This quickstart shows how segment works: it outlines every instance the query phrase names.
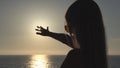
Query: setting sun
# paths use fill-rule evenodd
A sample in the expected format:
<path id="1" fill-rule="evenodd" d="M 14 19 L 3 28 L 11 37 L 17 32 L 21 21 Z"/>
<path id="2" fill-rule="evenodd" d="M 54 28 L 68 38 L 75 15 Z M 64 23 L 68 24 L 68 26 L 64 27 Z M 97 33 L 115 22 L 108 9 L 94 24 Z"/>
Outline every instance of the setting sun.
<path id="1" fill-rule="evenodd" d="M 29 27 L 31 28 L 30 31 L 32 34 L 33 35 L 35 35 L 35 32 L 36 26 L 41 26 L 45 28 L 46 29 L 49 25 L 50 27 L 49 20 L 42 20 L 36 19 L 38 20 L 33 20 L 30 25 Z"/>

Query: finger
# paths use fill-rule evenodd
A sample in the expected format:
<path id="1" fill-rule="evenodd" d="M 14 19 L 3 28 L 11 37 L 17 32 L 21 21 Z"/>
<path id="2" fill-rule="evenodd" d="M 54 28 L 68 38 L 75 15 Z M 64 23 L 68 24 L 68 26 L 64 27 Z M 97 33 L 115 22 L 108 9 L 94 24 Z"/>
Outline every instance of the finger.
<path id="1" fill-rule="evenodd" d="M 37 28 L 40 28 L 40 26 L 37 26 Z"/>
<path id="2" fill-rule="evenodd" d="M 43 28 L 41 25 L 40 28 Z"/>
<path id="3" fill-rule="evenodd" d="M 40 28 L 41 30 L 45 30 L 41 25 Z"/>
<path id="4" fill-rule="evenodd" d="M 47 25 L 47 31 L 49 31 L 49 27 Z"/>
<path id="5" fill-rule="evenodd" d="M 38 29 L 34 29 L 37 31 L 40 31 L 44 29 L 42 26 L 37 26 Z"/>
<path id="6" fill-rule="evenodd" d="M 43 34 L 39 32 L 35 32 L 37 33 L 36 34 L 41 35 Z"/>
<path id="7" fill-rule="evenodd" d="M 37 31 L 41 31 L 39 29 L 35 29 Z"/>

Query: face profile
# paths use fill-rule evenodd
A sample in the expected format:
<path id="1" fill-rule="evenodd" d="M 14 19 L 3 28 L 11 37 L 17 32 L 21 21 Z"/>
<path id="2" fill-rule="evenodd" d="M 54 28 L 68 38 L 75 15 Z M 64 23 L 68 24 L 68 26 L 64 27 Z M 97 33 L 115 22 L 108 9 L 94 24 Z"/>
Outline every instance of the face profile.
<path id="1" fill-rule="evenodd" d="M 69 33 L 69 29 L 67 24 L 65 24 L 64 27 L 65 31 Z"/>

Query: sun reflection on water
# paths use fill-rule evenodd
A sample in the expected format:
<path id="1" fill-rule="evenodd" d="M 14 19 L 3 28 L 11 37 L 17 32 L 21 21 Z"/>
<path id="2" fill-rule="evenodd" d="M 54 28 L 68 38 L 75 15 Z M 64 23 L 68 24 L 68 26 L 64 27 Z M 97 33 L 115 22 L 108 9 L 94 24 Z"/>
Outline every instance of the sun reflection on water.
<path id="1" fill-rule="evenodd" d="M 32 56 L 31 60 L 32 59 L 30 63 L 31 64 L 31 68 L 47 68 L 47 64 L 48 60 L 46 55 L 36 55 Z"/>

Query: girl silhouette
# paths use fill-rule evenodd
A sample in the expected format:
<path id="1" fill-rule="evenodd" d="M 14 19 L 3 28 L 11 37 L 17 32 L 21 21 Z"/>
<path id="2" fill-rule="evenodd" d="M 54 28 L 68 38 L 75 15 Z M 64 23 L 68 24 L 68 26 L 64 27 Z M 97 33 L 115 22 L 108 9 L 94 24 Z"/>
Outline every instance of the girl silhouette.
<path id="1" fill-rule="evenodd" d="M 105 32 L 102 17 L 100 10 L 98 6 L 94 1 L 90 0 L 77 0 L 71 5 L 67 11 L 65 17 L 66 21 L 65 30 L 70 34 L 68 35 L 60 33 L 56 33 L 50 32 L 48 28 L 46 29 L 45 29 L 41 26 L 37 26 L 38 29 L 35 30 L 39 31 L 37 33 L 38 35 L 49 36 L 64 43 L 69 46 L 73 48 L 68 54 L 63 63 L 61 66 L 61 68 L 107 68 L 106 48 L 105 37 Z"/>

